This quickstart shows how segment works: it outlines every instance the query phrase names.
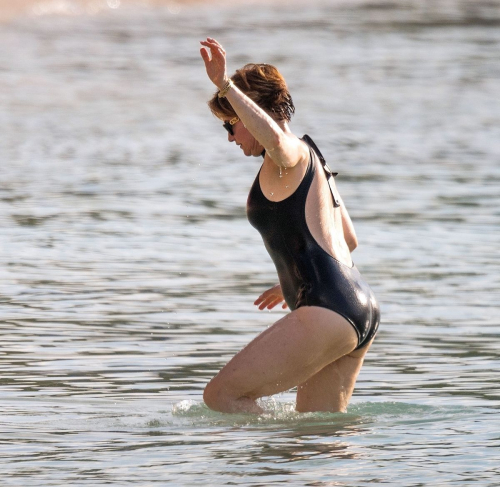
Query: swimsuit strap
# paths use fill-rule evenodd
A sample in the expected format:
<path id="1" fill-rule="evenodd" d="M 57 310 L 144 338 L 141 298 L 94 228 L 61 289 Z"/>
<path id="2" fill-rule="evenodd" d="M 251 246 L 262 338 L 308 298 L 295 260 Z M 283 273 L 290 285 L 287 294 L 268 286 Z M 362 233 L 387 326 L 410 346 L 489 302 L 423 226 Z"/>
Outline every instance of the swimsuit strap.
<path id="1" fill-rule="evenodd" d="M 333 199 L 334 204 L 332 205 L 335 207 L 340 207 L 340 202 L 336 195 L 334 183 L 334 178 L 339 174 L 336 172 L 332 172 L 323 156 L 318 148 L 312 139 L 311 139 L 307 134 L 303 136 L 303 140 L 312 148 L 317 155 L 322 165 L 325 172 L 330 189 Z"/>

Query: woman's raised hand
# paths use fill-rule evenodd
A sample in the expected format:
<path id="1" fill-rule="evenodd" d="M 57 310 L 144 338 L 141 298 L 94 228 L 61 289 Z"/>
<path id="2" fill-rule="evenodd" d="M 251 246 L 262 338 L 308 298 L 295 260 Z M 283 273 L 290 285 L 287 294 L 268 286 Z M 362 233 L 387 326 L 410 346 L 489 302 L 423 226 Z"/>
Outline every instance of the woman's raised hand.
<path id="1" fill-rule="evenodd" d="M 226 54 L 223 48 L 215 39 L 207 38 L 206 41 L 200 41 L 200 45 L 206 46 L 200 49 L 200 53 L 204 61 L 208 77 L 220 90 L 227 81 L 226 68 Z"/>
<path id="2" fill-rule="evenodd" d="M 255 305 L 259 306 L 259 309 L 262 310 L 266 308 L 271 309 L 277 305 L 284 301 L 284 297 L 282 293 L 281 286 L 278 284 L 265 291 L 254 303 Z M 283 310 L 288 307 L 285 301 L 282 306 Z"/>

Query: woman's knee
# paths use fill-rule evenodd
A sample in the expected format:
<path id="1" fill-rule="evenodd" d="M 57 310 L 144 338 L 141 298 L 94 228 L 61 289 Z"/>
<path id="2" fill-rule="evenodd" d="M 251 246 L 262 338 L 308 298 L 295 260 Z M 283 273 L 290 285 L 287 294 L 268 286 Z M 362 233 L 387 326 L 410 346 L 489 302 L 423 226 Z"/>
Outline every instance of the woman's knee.
<path id="1" fill-rule="evenodd" d="M 216 406 L 218 394 L 212 380 L 206 386 L 203 393 L 203 399 L 205 403 L 210 409 L 217 410 Z"/>
<path id="2" fill-rule="evenodd" d="M 215 411 L 227 413 L 260 413 L 264 410 L 255 402 L 256 397 L 250 397 L 250 395 L 242 394 L 239 388 L 231 387 L 230 383 L 224 381 L 217 376 L 207 384 L 204 391 L 203 398 L 206 406 Z"/>
<path id="3" fill-rule="evenodd" d="M 221 381 L 215 377 L 206 387 L 203 396 L 205 404 L 212 410 L 225 413 L 255 413 L 259 414 L 263 412 L 263 410 L 256 402 L 254 398 L 239 394 Z"/>
<path id="4" fill-rule="evenodd" d="M 205 388 L 203 395 L 203 399 L 206 405 L 211 409 L 216 411 L 223 412 L 226 408 L 227 402 L 231 400 L 231 395 L 228 391 L 228 388 L 222 383 L 223 382 L 216 377 L 209 382 Z"/>

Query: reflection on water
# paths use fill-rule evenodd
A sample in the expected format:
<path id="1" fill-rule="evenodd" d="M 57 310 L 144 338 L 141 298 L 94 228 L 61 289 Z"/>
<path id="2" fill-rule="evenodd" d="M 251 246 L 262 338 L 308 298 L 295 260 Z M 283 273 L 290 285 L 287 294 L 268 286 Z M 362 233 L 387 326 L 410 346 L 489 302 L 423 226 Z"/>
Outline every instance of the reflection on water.
<path id="1" fill-rule="evenodd" d="M 2 417 L 0 421 L 2 468 L 11 485 L 74 485 L 86 483 L 256 485 L 290 482 L 300 485 L 471 485 L 493 485 L 499 473 L 497 464 L 499 387 L 494 373 L 499 367 L 497 300 L 500 288 L 498 249 L 499 234 L 500 128 L 500 2 L 439 1 L 433 2 L 327 2 L 244 5 L 168 5 L 156 8 L 125 4 L 90 14 L 56 12 L 20 17 L 2 25 L 0 61 L 0 159 L 0 300 Z M 229 51 L 230 71 L 253 60 L 277 64 L 287 79 L 297 107 L 293 131 L 311 134 L 339 175 L 338 184 L 356 226 L 360 244 L 353 257 L 382 303 L 383 320 L 377 340 L 369 353 L 347 415 L 299 415 L 293 411 L 293 391 L 265 402 L 269 412 L 259 418 L 214 414 L 202 404 L 202 390 L 211 376 L 255 335 L 282 315 L 282 311 L 258 312 L 251 304 L 264 288 L 275 283 L 276 275 L 259 237 L 246 220 L 244 202 L 261 161 L 244 159 L 205 107 L 212 90 L 198 58 L 198 40 L 210 34 L 220 39 Z"/>

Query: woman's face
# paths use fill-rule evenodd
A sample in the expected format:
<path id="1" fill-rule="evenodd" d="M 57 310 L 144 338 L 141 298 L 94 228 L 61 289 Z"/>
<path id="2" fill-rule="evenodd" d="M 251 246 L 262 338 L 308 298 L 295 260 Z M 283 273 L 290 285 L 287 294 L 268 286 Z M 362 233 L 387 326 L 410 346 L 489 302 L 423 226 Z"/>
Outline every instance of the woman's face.
<path id="1" fill-rule="evenodd" d="M 228 132 L 228 142 L 235 142 L 243 151 L 246 156 L 253 156 L 257 157 L 261 155 L 264 149 L 264 148 L 251 134 L 246 128 L 239 119 L 232 127 L 233 135 Z"/>

